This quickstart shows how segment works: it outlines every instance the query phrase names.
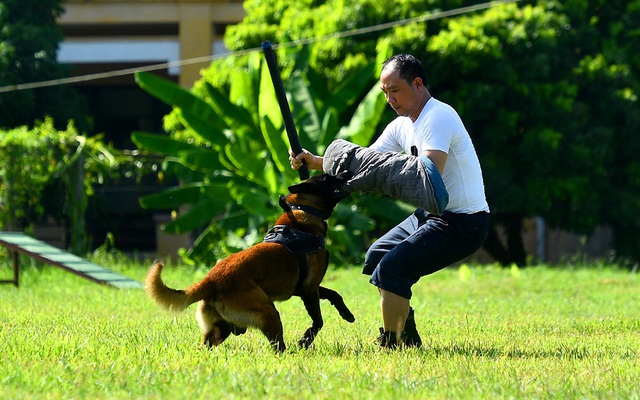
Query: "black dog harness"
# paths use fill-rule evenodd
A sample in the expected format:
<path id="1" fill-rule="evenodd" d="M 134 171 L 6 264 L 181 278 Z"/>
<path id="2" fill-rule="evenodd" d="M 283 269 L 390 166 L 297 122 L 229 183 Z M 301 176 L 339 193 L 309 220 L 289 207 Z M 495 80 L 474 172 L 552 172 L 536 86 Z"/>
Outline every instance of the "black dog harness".
<path id="1" fill-rule="evenodd" d="M 264 242 L 271 243 L 278 243 L 282 245 L 291 253 L 298 256 L 305 256 L 317 252 L 325 247 L 325 238 L 322 236 L 316 236 L 309 233 L 294 229 L 286 225 L 275 225 L 266 235 L 264 238 Z"/>
<path id="2" fill-rule="evenodd" d="M 310 233 L 298 230 L 285 225 L 274 225 L 265 236 L 263 241 L 267 243 L 277 243 L 285 247 L 292 254 L 298 256 L 300 263 L 300 273 L 296 289 L 301 289 L 304 281 L 309 274 L 306 256 L 325 248 L 325 240 L 324 236 L 316 236 Z M 328 217 L 312 207 L 286 203 L 285 198 L 280 195 L 279 204 L 285 212 L 289 212 L 293 210 L 300 210 L 313 215 L 325 221 Z"/>

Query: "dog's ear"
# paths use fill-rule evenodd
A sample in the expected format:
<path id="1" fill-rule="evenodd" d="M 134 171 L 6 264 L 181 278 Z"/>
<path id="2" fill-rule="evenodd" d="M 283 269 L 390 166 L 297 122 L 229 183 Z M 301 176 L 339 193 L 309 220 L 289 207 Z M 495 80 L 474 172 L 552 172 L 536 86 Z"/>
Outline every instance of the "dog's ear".
<path id="1" fill-rule="evenodd" d="M 290 206 L 286 201 L 284 196 L 280 195 L 279 198 L 279 204 L 281 208 L 282 208 L 284 212 L 288 212 L 292 211 Z"/>
<path id="2" fill-rule="evenodd" d="M 323 174 L 318 174 L 320 175 L 315 175 L 305 181 L 298 184 L 289 186 L 288 188 L 289 192 L 293 194 L 306 193 L 312 194 L 317 193 L 321 193 L 320 185 L 324 185 L 328 176 L 329 175 Z"/>
<path id="3" fill-rule="evenodd" d="M 288 188 L 289 192 L 293 194 L 300 193 L 304 192 L 304 187 L 310 184 L 306 181 L 299 184 L 289 186 Z"/>

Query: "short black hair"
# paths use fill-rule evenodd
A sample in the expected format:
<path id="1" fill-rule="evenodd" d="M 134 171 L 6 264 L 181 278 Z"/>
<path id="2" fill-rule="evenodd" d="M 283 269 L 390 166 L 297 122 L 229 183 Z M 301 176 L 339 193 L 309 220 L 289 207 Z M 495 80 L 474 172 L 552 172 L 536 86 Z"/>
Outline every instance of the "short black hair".
<path id="1" fill-rule="evenodd" d="M 426 87 L 426 73 L 420 61 L 415 56 L 408 54 L 398 54 L 390 57 L 383 63 L 383 69 L 388 65 L 393 64 L 394 68 L 398 71 L 400 77 L 411 84 L 416 77 L 422 78 L 422 82 Z"/>

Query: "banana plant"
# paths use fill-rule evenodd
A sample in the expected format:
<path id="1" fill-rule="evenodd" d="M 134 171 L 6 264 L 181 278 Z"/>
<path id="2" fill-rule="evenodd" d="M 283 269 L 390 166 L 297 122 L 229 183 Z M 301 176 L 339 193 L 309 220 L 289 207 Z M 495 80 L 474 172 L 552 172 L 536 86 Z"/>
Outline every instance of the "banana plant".
<path id="1" fill-rule="evenodd" d="M 204 96 L 200 96 L 156 75 L 141 72 L 136 74 L 136 82 L 144 90 L 173 107 L 186 130 L 179 135 L 167 135 L 139 132 L 132 133 L 132 140 L 141 150 L 164 155 L 163 169 L 179 179 L 180 185 L 139 199 L 143 208 L 180 210 L 175 219 L 162 228 L 167 233 L 201 232 L 192 247 L 183 254 L 186 261 L 213 262 L 218 257 L 251 245 L 261 239 L 259 233 L 281 213 L 277 204 L 278 195 L 288 193 L 287 187 L 297 180 L 297 172 L 289 168 L 288 143 L 272 82 L 266 64 L 258 52 L 248 56 L 244 68 L 235 68 L 231 76 L 229 90 L 223 90 L 204 81 Z M 298 50 L 293 70 L 285 80 L 285 87 L 303 147 L 320 155 L 332 140 L 339 136 L 366 146 L 372 138 L 384 110 L 385 100 L 374 81 L 375 63 L 368 65 L 330 93 L 322 76 L 308 66 L 308 49 L 304 47 Z M 375 226 L 371 218 L 348 212 L 337 212 L 350 220 L 348 225 L 370 230 Z M 335 231 L 341 241 L 358 242 L 351 230 L 343 228 L 337 220 Z M 356 251 L 352 246 L 342 246 L 342 255 L 336 253 L 337 258 L 354 257 L 345 253 Z M 351 115 L 346 115 L 358 99 L 362 99 Z M 347 120 L 348 124 L 341 128 L 340 120 Z"/>

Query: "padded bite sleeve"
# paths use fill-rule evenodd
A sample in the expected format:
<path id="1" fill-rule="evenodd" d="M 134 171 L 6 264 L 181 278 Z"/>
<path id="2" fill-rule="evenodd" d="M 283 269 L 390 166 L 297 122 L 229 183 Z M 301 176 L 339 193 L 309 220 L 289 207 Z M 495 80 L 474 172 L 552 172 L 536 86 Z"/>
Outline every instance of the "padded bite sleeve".
<path id="1" fill-rule="evenodd" d="M 350 171 L 354 176 L 345 184 L 344 189 L 349 191 L 372 192 L 383 194 L 402 200 L 414 206 L 422 208 L 431 213 L 439 215 L 446 209 L 449 197 L 441 176 L 432 161 L 425 156 L 418 157 L 397 153 L 382 153 L 375 150 L 359 146 L 341 139 L 332 142 L 327 148 L 324 155 L 323 166 L 324 171 L 332 176 L 344 171 Z"/>

